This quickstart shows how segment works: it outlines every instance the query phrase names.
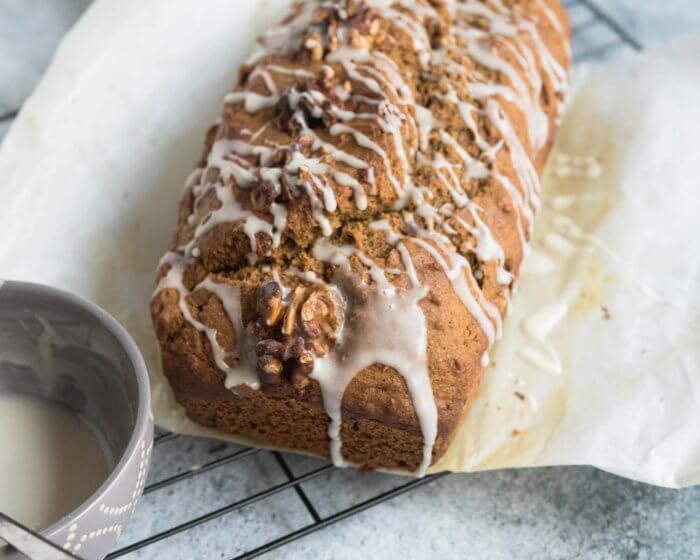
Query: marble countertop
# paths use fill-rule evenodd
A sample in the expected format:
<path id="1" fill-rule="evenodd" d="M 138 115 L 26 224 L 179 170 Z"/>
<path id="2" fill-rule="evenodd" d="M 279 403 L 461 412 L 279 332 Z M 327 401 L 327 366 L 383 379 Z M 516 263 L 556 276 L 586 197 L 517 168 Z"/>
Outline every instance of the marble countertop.
<path id="1" fill-rule="evenodd" d="M 676 491 L 633 482 L 587 467 L 563 467 L 448 476 L 306 537 L 269 554 L 265 558 L 301 559 L 310 557 L 344 559 L 372 556 L 411 559 L 435 558 L 486 559 L 575 558 L 598 559 L 700 559 L 700 487 Z M 0 5 L 0 140 L 12 123 L 12 119 L 41 76 L 60 38 L 90 3 L 86 0 L 1 0 Z M 272 455 L 262 452 L 146 495 L 119 546 L 124 546 L 287 480 L 286 475 Z M 150 559 L 230 558 L 312 522 L 292 488 L 237 512 L 231 513 L 126 556 Z M 597 0 L 600 5 L 646 47 L 700 29 L 700 7 L 697 0 Z M 322 518 L 398 485 L 404 480 L 394 476 L 334 470 L 303 485 Z M 149 482 L 155 482 L 233 453 L 236 446 L 189 438 L 179 438 L 156 445 Z M 286 456 L 292 472 L 299 476 L 323 464 L 315 459 Z"/>

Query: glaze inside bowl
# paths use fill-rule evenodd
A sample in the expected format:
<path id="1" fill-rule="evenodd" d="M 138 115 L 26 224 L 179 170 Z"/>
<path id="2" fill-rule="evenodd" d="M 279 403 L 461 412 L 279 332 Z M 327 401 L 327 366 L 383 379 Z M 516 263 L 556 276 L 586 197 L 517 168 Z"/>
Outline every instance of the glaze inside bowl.
<path id="1" fill-rule="evenodd" d="M 10 440 L 12 433 L 33 433 L 26 423 L 37 419 L 30 409 L 49 416 L 64 424 L 48 434 L 45 426 L 34 431 L 34 436 L 53 448 L 52 453 L 79 454 L 68 462 L 78 466 L 91 482 L 76 491 L 66 488 L 68 481 L 58 476 L 53 482 L 41 481 L 50 492 L 67 491 L 88 494 L 70 497 L 70 511 L 56 513 L 60 519 L 43 518 L 39 524 L 45 535 L 55 534 L 98 509 L 99 505 L 111 501 L 135 504 L 135 497 L 143 489 L 128 487 L 128 495 L 109 496 L 120 487 L 119 476 L 139 454 L 144 454 L 152 438 L 152 425 L 147 375 L 143 361 L 133 342 L 123 329 L 103 311 L 77 296 L 48 287 L 18 282 L 6 282 L 0 285 L 0 407 L 14 410 L 13 419 L 1 414 L 0 421 L 25 424 L 9 431 L 10 441 L 0 442 L 2 455 L 23 442 Z M 31 489 L 31 473 L 28 468 L 24 479 L 0 480 L 0 484 L 10 484 Z M 146 462 L 142 457 L 136 466 L 140 479 L 145 479 Z M 66 437 L 77 437 L 79 441 L 67 442 Z M 24 519 L 27 523 L 36 527 L 37 521 Z M 0 509 L 13 509 L 0 502 Z"/>
<path id="2" fill-rule="evenodd" d="M 0 510 L 22 524 L 38 531 L 45 529 L 75 509 L 92 495 L 108 477 L 115 464 L 110 451 L 100 432 L 85 418 L 63 405 L 44 398 L 14 392 L 0 392 L 0 451 L 0 497 Z"/>

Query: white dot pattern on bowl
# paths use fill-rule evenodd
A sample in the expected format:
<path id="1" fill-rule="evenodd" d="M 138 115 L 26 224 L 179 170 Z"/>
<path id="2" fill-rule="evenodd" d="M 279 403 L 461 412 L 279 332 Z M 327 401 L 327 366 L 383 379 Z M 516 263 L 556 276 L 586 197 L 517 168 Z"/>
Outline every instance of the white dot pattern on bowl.
<path id="1" fill-rule="evenodd" d="M 147 466 L 151 451 L 152 451 L 153 443 L 146 447 L 146 442 L 142 440 L 141 449 L 141 453 L 137 478 L 136 487 L 132 494 L 132 500 L 136 500 L 137 496 L 139 496 L 145 487 Z"/>
<path id="2" fill-rule="evenodd" d="M 141 444 L 140 459 L 135 488 L 131 495 L 132 499 L 125 504 L 117 506 L 108 506 L 104 503 L 100 504 L 98 510 L 102 513 L 108 516 L 116 516 L 121 515 L 131 510 L 133 515 L 133 509 L 136 505 L 139 497 L 145 488 L 147 469 L 153 446 L 152 441 L 147 448 L 145 440 Z"/>
<path id="3" fill-rule="evenodd" d="M 103 513 L 107 516 L 118 516 L 123 514 L 135 505 L 135 501 L 132 501 L 120 506 L 109 507 L 104 504 L 100 504 L 99 511 Z"/>
<path id="4" fill-rule="evenodd" d="M 123 532 L 123 528 L 133 516 L 136 504 L 146 485 L 148 467 L 153 448 L 152 427 L 151 425 L 137 445 L 120 479 L 107 495 L 108 499 L 130 497 L 129 502 L 111 506 L 107 501 L 97 504 L 75 520 L 77 521 L 49 538 L 58 544 L 62 543 L 64 549 L 80 556 L 101 558 L 106 555 Z"/>
<path id="5" fill-rule="evenodd" d="M 78 542 L 74 544 L 71 542 L 76 539 L 76 535 L 78 527 L 76 523 L 70 528 L 71 530 L 66 538 L 66 541 L 62 547 L 66 550 L 73 550 L 74 552 L 80 550 L 85 542 L 101 536 L 113 533 L 120 535 L 123 528 L 123 524 L 116 524 L 109 526 L 81 535 Z"/>
<path id="6" fill-rule="evenodd" d="M 147 445 L 146 440 L 141 440 L 138 458 L 138 468 L 136 476 L 135 487 L 129 502 L 121 505 L 111 506 L 101 502 L 97 509 L 111 524 L 97 529 L 79 531 L 79 523 L 74 523 L 68 528 L 63 547 L 67 551 L 78 552 L 91 541 L 100 537 L 114 535 L 118 538 L 123 530 L 123 524 L 129 520 L 121 516 L 133 516 L 135 506 L 145 486 L 148 465 L 153 447 L 152 439 Z M 136 470 L 136 464 L 133 469 Z"/>

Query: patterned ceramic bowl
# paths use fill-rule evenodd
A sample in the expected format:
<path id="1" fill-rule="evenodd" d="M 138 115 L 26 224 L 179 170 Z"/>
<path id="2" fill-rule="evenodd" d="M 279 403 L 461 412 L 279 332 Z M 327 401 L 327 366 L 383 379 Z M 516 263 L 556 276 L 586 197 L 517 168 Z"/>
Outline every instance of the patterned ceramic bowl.
<path id="1" fill-rule="evenodd" d="M 28 283 L 0 281 L 0 391 L 13 391 L 52 399 L 83 415 L 101 432 L 114 460 L 114 467 L 106 480 L 81 506 L 42 532 L 44 536 L 65 549 L 87 560 L 102 559 L 110 551 L 129 520 L 144 488 L 153 440 L 153 419 L 150 409 L 150 393 L 146 366 L 136 345 L 119 323 L 95 305 L 74 295 L 52 288 Z M 61 342 L 54 345 L 50 367 L 34 367 L 36 356 L 50 346 L 52 338 Z M 0 560 L 19 558 L 18 553 L 0 546 Z M 3 356 L 13 355 L 11 363 L 3 364 Z"/>

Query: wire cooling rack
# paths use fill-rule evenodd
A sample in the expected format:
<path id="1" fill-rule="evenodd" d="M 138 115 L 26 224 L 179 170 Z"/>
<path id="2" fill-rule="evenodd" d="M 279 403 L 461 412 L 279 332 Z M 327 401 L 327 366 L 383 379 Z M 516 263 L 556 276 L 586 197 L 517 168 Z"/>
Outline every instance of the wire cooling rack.
<path id="1" fill-rule="evenodd" d="M 442 473 L 407 482 L 405 478 L 342 472 L 331 465 L 314 459 L 196 439 L 160 432 L 155 439 L 151 476 L 152 482 L 146 486 L 144 496 L 133 521 L 120 541 L 121 546 L 107 558 L 161 558 L 181 542 L 190 558 L 212 557 L 240 560 L 255 558 L 403 494 L 432 483 L 448 474 Z M 601 60 L 627 51 L 641 50 L 642 44 L 593 0 L 564 0 L 572 25 L 574 63 Z M 229 540 L 216 540 L 219 531 L 240 533 L 234 552 L 220 547 L 230 546 Z M 180 503 L 180 499 L 190 499 L 197 495 L 197 503 Z M 351 495 L 356 503 L 347 503 Z M 166 541 L 175 541 L 163 548 Z"/>
<path id="2" fill-rule="evenodd" d="M 321 460 L 237 446 L 216 441 L 191 438 L 161 431 L 156 434 L 149 482 L 132 522 L 120 539 L 120 547 L 107 558 L 217 558 L 239 560 L 255 558 L 403 494 L 432 483 L 448 475 L 443 473 L 408 481 L 403 477 L 360 473 L 338 469 Z M 572 25 L 574 63 L 601 60 L 627 51 L 641 50 L 642 44 L 593 0 L 564 0 Z M 0 116 L 0 130 L 6 128 L 18 112 L 14 111 Z M 231 549 L 231 534 L 236 534 L 235 549 Z"/>

